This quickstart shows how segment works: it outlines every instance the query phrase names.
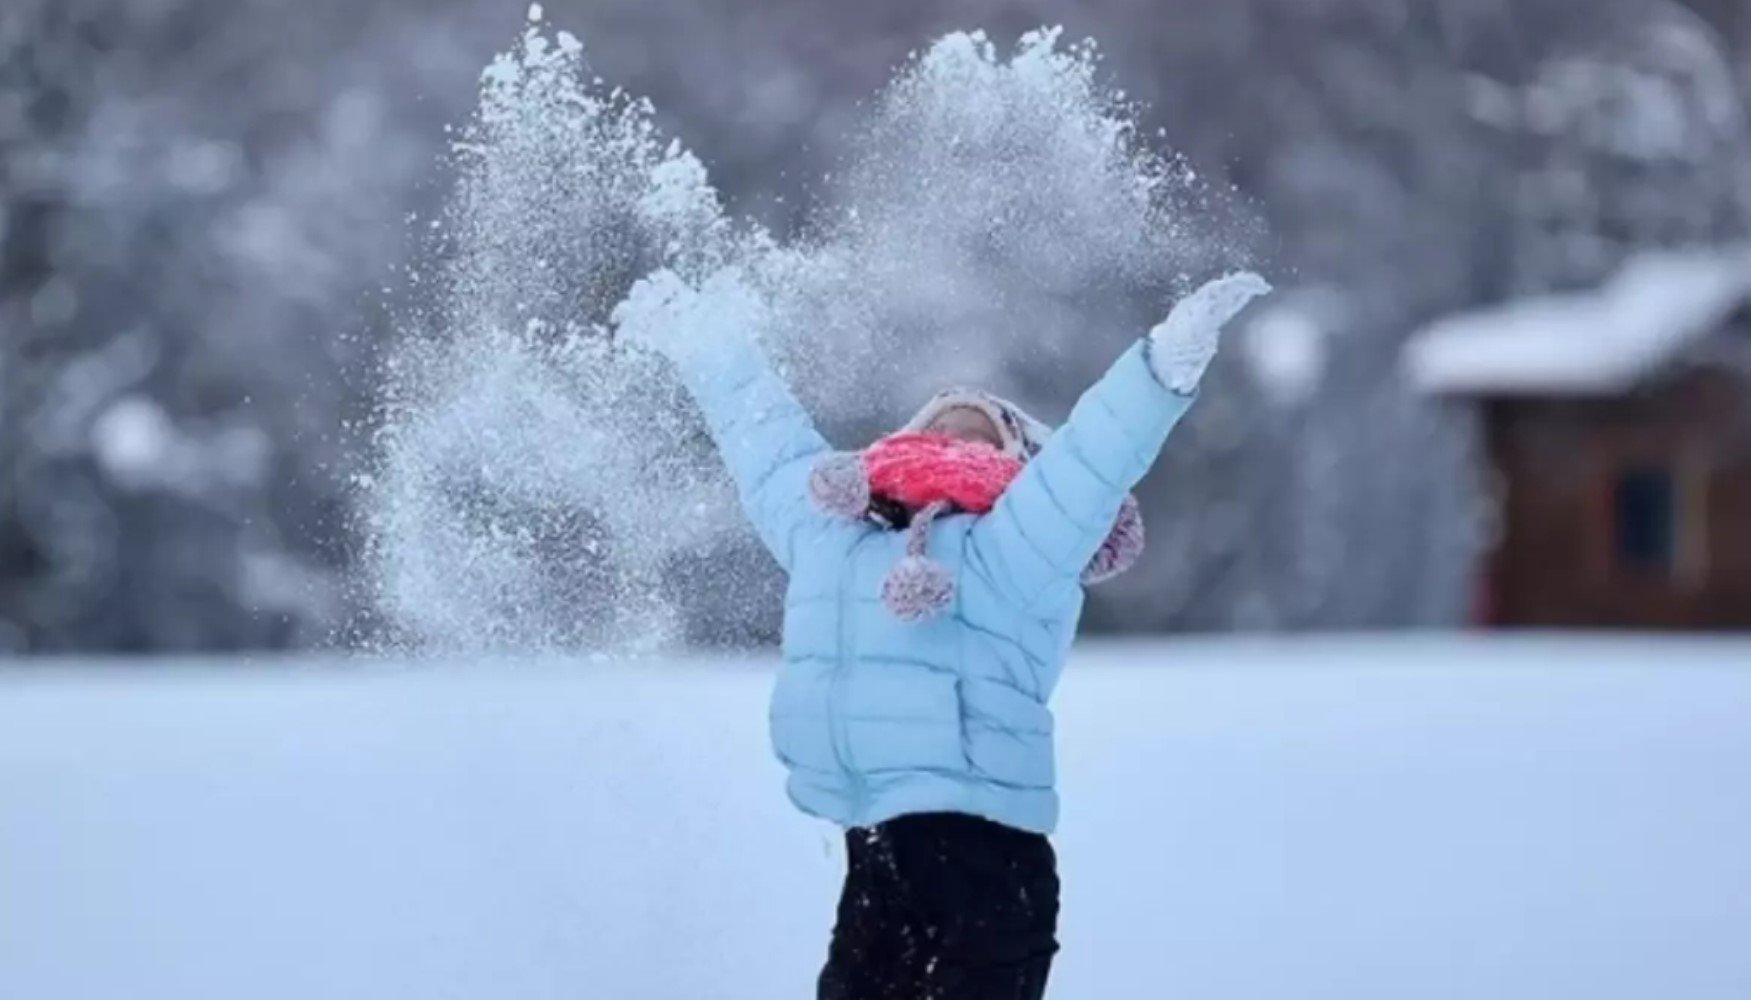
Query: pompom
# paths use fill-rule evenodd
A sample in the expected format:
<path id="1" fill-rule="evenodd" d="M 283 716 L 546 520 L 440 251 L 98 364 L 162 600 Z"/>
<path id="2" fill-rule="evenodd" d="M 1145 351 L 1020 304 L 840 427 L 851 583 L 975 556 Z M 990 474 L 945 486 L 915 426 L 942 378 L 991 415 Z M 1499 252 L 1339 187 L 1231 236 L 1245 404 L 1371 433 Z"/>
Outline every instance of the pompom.
<path id="1" fill-rule="evenodd" d="M 1128 570 L 1140 558 L 1145 546 L 1144 526 L 1138 502 L 1134 496 L 1127 495 L 1121 506 L 1113 527 L 1099 549 L 1082 574 L 1082 583 L 1091 585 L 1110 579 Z"/>
<path id="2" fill-rule="evenodd" d="M 937 615 L 947 609 L 954 596 L 954 581 L 948 570 L 940 563 L 922 556 L 910 555 L 901 560 L 887 576 L 882 589 L 882 598 L 889 611 L 904 622 L 918 622 Z"/>
<path id="3" fill-rule="evenodd" d="M 869 480 L 861 454 L 841 452 L 825 457 L 815 465 L 810 474 L 809 489 L 814 502 L 824 511 L 851 520 L 861 519 L 868 512 L 871 497 Z"/>

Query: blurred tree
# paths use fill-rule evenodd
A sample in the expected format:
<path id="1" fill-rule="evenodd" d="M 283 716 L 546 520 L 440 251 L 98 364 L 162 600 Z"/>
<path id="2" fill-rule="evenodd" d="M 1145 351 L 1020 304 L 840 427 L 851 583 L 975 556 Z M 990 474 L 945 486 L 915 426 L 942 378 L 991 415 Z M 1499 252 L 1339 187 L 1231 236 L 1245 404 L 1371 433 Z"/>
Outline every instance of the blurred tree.
<path id="1" fill-rule="evenodd" d="M 1479 89 L 1475 110 L 1493 125 L 1517 131 L 1534 156 L 1525 166 L 1517 241 L 1521 248 L 1517 288 L 1532 292 L 1596 283 L 1634 251 L 1654 247 L 1717 243 L 1746 237 L 1751 216 L 1747 170 L 1751 160 L 1745 111 L 1722 37 L 1704 20 L 1677 4 L 1650 1 L 1605 23 L 1594 36 L 1547 59 L 1527 86 L 1506 92 Z"/>
<path id="2" fill-rule="evenodd" d="M 366 343 L 356 338 L 366 294 L 402 250 L 401 216 L 432 151 L 432 140 L 413 140 L 363 68 L 382 41 L 342 4 L 308 5 L 299 10 L 225 0 L 19 0 L 0 10 L 0 197 L 6 220 L 0 264 L 0 378 L 0 643 L 36 650 L 236 648 L 308 643 L 334 624 L 341 608 L 347 419 L 363 402 L 348 373 L 367 374 Z"/>

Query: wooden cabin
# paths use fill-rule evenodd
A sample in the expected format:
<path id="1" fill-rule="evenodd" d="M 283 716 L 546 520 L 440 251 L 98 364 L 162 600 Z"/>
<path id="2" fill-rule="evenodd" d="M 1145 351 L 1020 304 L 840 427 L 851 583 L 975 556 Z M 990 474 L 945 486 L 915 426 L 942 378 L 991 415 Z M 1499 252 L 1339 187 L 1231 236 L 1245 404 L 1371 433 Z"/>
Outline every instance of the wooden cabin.
<path id="1" fill-rule="evenodd" d="M 1504 627 L 1604 627 L 1714 630 L 1751 628 L 1751 251 L 1662 253 L 1636 260 L 1598 290 L 1520 301 L 1498 309 L 1443 319 L 1412 339 L 1406 356 L 1410 375 L 1424 389 L 1480 406 L 1488 466 L 1483 476 L 1490 502 L 1490 539 L 1479 577 L 1479 622 Z"/>

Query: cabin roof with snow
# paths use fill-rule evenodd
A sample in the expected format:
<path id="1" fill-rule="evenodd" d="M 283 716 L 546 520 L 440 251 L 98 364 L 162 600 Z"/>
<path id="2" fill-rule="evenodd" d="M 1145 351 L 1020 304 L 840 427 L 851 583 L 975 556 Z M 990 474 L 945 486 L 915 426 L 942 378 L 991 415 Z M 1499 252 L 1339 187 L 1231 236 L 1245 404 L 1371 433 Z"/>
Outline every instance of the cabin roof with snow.
<path id="1" fill-rule="evenodd" d="M 1609 280 L 1595 289 L 1525 298 L 1496 307 L 1441 318 L 1410 338 L 1403 362 L 1413 383 L 1428 392 L 1482 396 L 1564 395 L 1579 396 L 1620 394 L 1693 353 L 1722 331 L 1732 317 L 1751 302 L 1751 246 L 1651 252 L 1633 258 Z"/>

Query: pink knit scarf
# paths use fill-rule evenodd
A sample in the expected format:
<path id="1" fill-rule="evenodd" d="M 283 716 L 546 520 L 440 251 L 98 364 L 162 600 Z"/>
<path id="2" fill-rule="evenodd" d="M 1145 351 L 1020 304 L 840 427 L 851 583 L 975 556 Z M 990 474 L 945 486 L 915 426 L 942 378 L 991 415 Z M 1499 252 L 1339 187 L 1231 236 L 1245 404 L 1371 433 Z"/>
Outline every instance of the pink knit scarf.
<path id="1" fill-rule="evenodd" d="M 987 445 L 929 432 L 902 432 L 879 440 L 864 452 L 863 459 L 871 493 L 898 502 L 915 513 L 935 503 L 946 503 L 963 512 L 983 515 L 991 510 L 1002 493 L 1023 469 L 1024 463 Z"/>

